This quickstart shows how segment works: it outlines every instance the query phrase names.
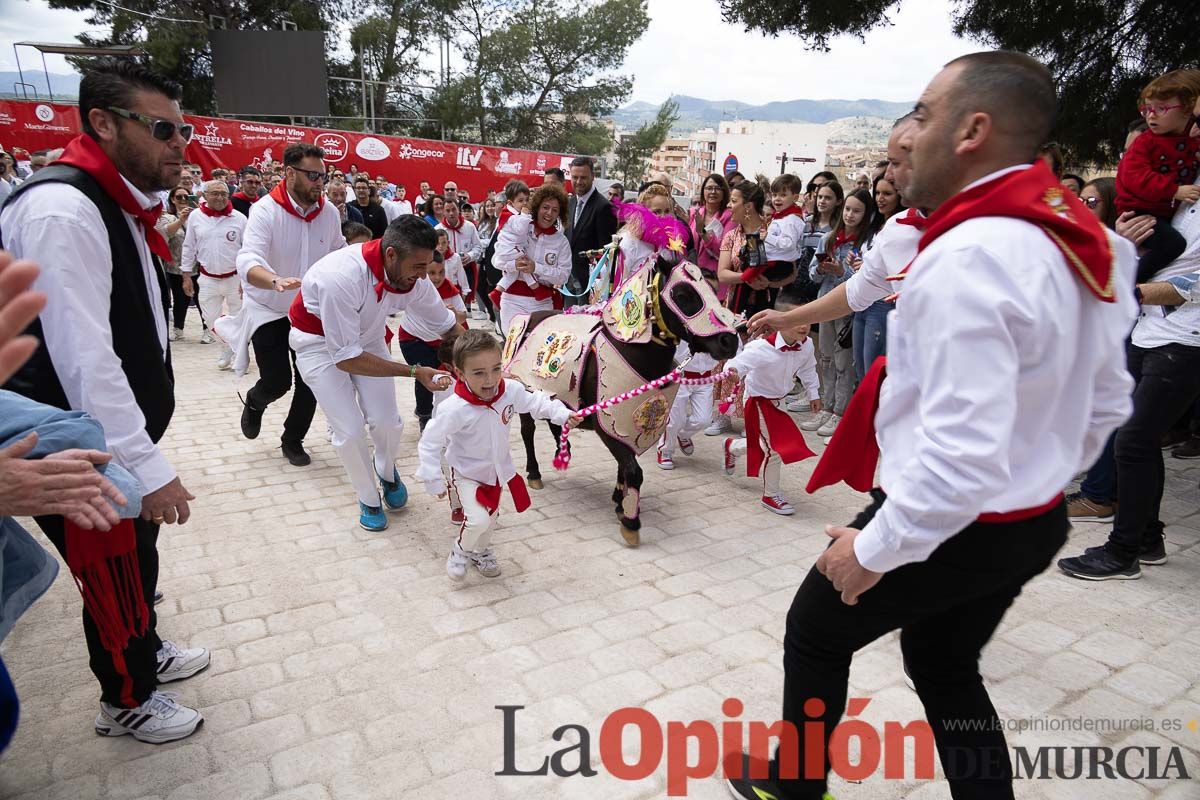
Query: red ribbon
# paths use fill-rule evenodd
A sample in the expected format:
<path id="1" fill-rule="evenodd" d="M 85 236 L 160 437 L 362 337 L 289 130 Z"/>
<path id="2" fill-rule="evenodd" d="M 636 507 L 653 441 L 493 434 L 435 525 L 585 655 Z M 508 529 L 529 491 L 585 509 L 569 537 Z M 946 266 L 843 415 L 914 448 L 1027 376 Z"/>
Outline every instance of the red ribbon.
<path id="1" fill-rule="evenodd" d="M 872 488 L 880 452 L 876 438 L 874 422 L 879 403 L 880 390 L 886 374 L 886 358 L 880 355 L 867 372 L 854 393 L 835 431 L 811 476 L 806 488 L 807 493 L 812 493 L 825 486 L 833 485 L 841 481 L 860 492 L 867 492 Z"/>

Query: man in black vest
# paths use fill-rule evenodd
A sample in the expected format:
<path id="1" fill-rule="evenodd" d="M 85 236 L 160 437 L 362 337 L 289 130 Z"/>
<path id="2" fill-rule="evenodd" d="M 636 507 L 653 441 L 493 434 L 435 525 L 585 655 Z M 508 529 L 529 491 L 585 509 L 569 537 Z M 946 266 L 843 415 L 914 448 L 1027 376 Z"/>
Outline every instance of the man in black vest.
<path id="1" fill-rule="evenodd" d="M 132 61 L 98 61 L 80 83 L 79 107 L 84 133 L 71 142 L 60 160 L 17 188 L 0 215 L 3 242 L 16 257 L 34 260 L 43 270 L 35 286 L 48 296 L 47 306 L 28 332 L 42 340 L 38 351 L 5 387 L 58 408 L 86 411 L 102 424 L 114 461 L 133 473 L 143 486 L 142 517 L 134 523 L 141 594 L 150 610 L 144 631 L 134 631 L 123 647 L 105 648 L 112 640 L 85 606 L 84 627 L 92 670 L 101 684 L 101 709 L 95 723 L 98 734 L 114 736 L 127 734 L 157 744 L 189 736 L 203 720 L 200 714 L 157 690 L 158 684 L 190 677 L 209 665 L 208 650 L 182 648 L 158 637 L 152 603 L 158 576 L 157 540 L 160 524 L 186 523 L 193 498 L 157 444 L 174 411 L 173 379 L 166 330 L 167 287 L 160 260 L 171 256 L 155 226 L 162 205 L 156 194 L 176 185 L 192 127 L 184 123 L 179 109 L 180 87 Z M 38 525 L 65 557 L 71 529 L 60 516 L 37 517 Z"/>
<path id="2" fill-rule="evenodd" d="M 589 271 L 589 261 L 583 252 L 600 248 L 610 244 L 617 229 L 617 223 L 610 201 L 594 187 L 594 165 L 592 160 L 584 155 L 571 160 L 570 170 L 573 192 L 569 199 L 566 235 L 570 243 L 573 256 L 572 273 L 569 289 L 577 294 L 586 287 Z M 587 304 L 587 298 L 568 298 L 568 305 Z"/>

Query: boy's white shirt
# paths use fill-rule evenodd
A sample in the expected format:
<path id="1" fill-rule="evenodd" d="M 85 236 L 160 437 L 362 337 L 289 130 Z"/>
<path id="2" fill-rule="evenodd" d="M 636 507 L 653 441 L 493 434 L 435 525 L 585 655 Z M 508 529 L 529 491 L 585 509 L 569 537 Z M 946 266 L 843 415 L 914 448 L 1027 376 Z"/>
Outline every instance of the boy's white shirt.
<path id="1" fill-rule="evenodd" d="M 441 467 L 443 451 L 449 466 L 458 474 L 483 485 L 505 485 L 517 474 L 510 450 L 509 424 L 515 414 L 529 414 L 563 426 L 573 412 L 564 404 L 542 391 L 531 391 L 518 381 L 506 379 L 502 396 L 489 406 L 472 404 L 452 393 L 436 405 L 434 414 L 421 436 L 418 447 L 419 465 L 415 475 L 430 494 L 439 495 L 447 490 Z"/>
<path id="2" fill-rule="evenodd" d="M 766 235 L 764 239 L 764 246 L 768 260 L 775 261 L 787 261 L 794 262 L 800 259 L 804 233 L 804 220 L 800 215 L 791 214 L 787 216 L 773 220 L 768 224 Z"/>
<path id="3" fill-rule="evenodd" d="M 747 344 L 740 354 L 727 362 L 727 368 L 735 369 L 745 385 L 746 395 L 774 399 L 784 398 L 792 388 L 795 377 L 799 377 L 811 401 L 820 397 L 816 360 L 812 341 L 806 337 L 798 350 L 790 351 L 781 349 L 787 345 L 782 335 L 777 334 L 774 346 L 765 338 L 755 339 Z"/>
<path id="4" fill-rule="evenodd" d="M 714 369 L 719 362 L 709 354 L 701 352 L 693 354 L 687 342 L 682 340 L 677 346 L 675 357 L 676 365 L 683 365 L 690 355 L 691 359 L 684 368 L 687 372 L 708 372 Z"/>

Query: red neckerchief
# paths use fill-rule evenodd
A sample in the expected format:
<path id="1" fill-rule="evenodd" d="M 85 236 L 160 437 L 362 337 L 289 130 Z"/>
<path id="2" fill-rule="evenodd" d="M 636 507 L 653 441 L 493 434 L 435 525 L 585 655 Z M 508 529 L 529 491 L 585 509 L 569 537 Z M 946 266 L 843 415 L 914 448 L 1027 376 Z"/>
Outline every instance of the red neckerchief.
<path id="1" fill-rule="evenodd" d="M 778 220 L 788 216 L 799 216 L 803 217 L 802 209 L 798 206 L 794 204 L 781 210 L 774 211 L 772 219 L 774 220 Z"/>
<path id="2" fill-rule="evenodd" d="M 57 162 L 78 168 L 94 179 L 108 196 L 125 212 L 136 218 L 141 225 L 146 242 L 151 252 L 167 263 L 173 260 L 165 237 L 155 228 L 162 213 L 162 203 L 146 210 L 136 200 L 110 158 L 91 137 L 85 134 L 79 134 L 67 145 Z"/>
<path id="3" fill-rule="evenodd" d="M 534 224 L 535 236 L 551 235 L 557 232 L 557 225 L 552 225 L 548 227 L 543 227 L 534 219 Z"/>
<path id="4" fill-rule="evenodd" d="M 444 300 L 448 300 L 456 296 L 461 296 L 461 292 L 459 288 L 452 283 L 449 279 L 443 279 L 442 283 L 436 287 L 440 298 Z"/>
<path id="5" fill-rule="evenodd" d="M 834 240 L 832 248 L 829 254 L 831 255 L 837 251 L 842 245 L 855 242 L 857 239 L 857 234 L 847 234 L 844 229 L 838 233 Z"/>
<path id="6" fill-rule="evenodd" d="M 318 199 L 316 206 L 305 215 L 300 214 L 297 210 L 293 201 L 287 194 L 284 182 L 281 181 L 268 195 L 273 199 L 288 213 L 307 222 L 311 222 L 320 214 L 324 207 L 325 199 L 323 195 Z"/>
<path id="7" fill-rule="evenodd" d="M 510 218 L 516 215 L 518 212 L 509 204 L 502 209 L 498 217 L 496 226 L 495 233 L 499 233 Z"/>
<path id="8" fill-rule="evenodd" d="M 377 302 L 381 302 L 384 292 L 395 294 L 405 294 L 413 289 L 401 290 L 388 284 L 384 268 L 384 259 L 382 249 L 382 240 L 376 239 L 361 245 L 362 255 L 372 274 L 377 280 L 375 287 Z"/>
<path id="9" fill-rule="evenodd" d="M 243 191 L 239 190 L 232 195 L 232 198 L 237 199 L 245 200 L 251 204 L 255 203 L 261 197 L 257 196 L 252 198 Z"/>
<path id="10" fill-rule="evenodd" d="M 1074 194 L 1064 189 L 1044 161 L 1038 160 L 1033 166 L 1009 173 L 959 193 L 944 203 L 928 218 L 927 227 L 918 244 L 918 254 L 944 233 L 969 219 L 985 216 L 1013 217 L 1031 222 L 1040 227 L 1061 252 L 1067 264 L 1093 296 L 1104 302 L 1115 302 L 1113 254 L 1103 226 Z M 907 272 L 911 262 L 901 273 Z"/>
<path id="11" fill-rule="evenodd" d="M 223 210 L 219 211 L 212 210 L 207 204 L 201 204 L 200 209 L 204 215 L 211 217 L 227 217 L 232 214 L 233 208 L 231 203 L 227 203 Z"/>
<path id="12" fill-rule="evenodd" d="M 487 407 L 494 410 L 494 404 L 503 397 L 505 390 L 505 384 L 502 378 L 498 385 L 495 397 L 490 401 L 486 401 L 479 397 L 469 389 L 465 380 L 460 380 L 456 381 L 454 390 L 456 395 L 472 405 Z"/>
<path id="13" fill-rule="evenodd" d="M 897 220 L 897 224 L 909 225 L 919 231 L 923 231 L 929 226 L 929 218 L 921 214 L 917 208 L 909 208 L 903 216 Z"/>
<path id="14" fill-rule="evenodd" d="M 447 222 L 443 219 L 442 223 L 443 227 L 449 230 L 457 232 L 462 229 L 464 220 L 460 214 L 459 219 L 457 226 L 452 226 Z"/>
<path id="15" fill-rule="evenodd" d="M 802 348 L 804 341 L 799 341 L 790 345 L 786 344 L 780 345 L 779 342 L 781 338 L 779 332 L 773 332 L 765 339 L 771 346 L 781 351 L 790 352 L 798 351 Z"/>

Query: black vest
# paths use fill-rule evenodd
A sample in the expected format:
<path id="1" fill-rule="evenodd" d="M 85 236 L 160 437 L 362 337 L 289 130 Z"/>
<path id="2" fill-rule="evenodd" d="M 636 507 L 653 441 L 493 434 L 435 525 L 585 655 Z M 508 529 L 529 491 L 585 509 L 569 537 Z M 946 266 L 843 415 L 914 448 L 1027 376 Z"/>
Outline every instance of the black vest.
<path id="1" fill-rule="evenodd" d="M 12 203 L 25 191 L 38 183 L 55 182 L 64 183 L 79 190 L 98 208 L 106 229 L 112 260 L 112 284 L 109 319 L 114 351 L 121 362 L 122 370 L 146 422 L 145 428 L 153 442 L 157 442 L 166 430 L 174 410 L 173 374 L 171 369 L 169 345 L 165 355 L 158 342 L 157 323 L 148 293 L 138 249 L 129 226 L 120 207 L 91 176 L 75 167 L 53 164 L 44 168 L 15 189 L 7 202 Z M 37 337 L 40 343 L 34 355 L 3 388 L 10 390 L 42 403 L 67 410 L 70 406 L 45 345 L 40 317 L 25 332 Z M 165 314 L 168 306 L 169 289 L 158 257 L 151 255 L 161 295 L 155 300 L 161 303 Z"/>

